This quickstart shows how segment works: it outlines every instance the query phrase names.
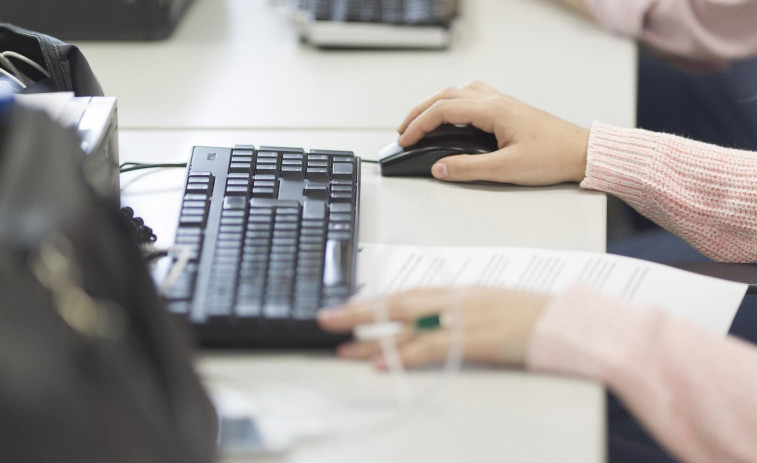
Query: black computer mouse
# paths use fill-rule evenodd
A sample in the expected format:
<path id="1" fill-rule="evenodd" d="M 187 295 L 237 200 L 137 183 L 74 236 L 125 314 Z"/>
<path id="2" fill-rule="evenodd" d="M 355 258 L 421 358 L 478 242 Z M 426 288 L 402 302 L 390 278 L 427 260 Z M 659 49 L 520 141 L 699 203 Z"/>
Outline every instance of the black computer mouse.
<path id="1" fill-rule="evenodd" d="M 425 135 L 420 141 L 411 146 L 404 148 L 395 142 L 383 148 L 379 153 L 379 164 L 382 176 L 406 176 L 431 177 L 431 166 L 440 159 L 451 155 L 464 154 L 481 154 L 496 151 L 498 147 L 496 136 L 472 126 L 458 126 L 450 124 L 442 124 L 441 126 Z"/>

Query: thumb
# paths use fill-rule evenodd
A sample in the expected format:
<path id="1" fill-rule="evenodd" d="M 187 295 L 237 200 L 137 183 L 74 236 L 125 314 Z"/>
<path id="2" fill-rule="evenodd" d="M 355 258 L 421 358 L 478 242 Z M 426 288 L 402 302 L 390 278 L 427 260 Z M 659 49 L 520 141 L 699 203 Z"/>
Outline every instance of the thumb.
<path id="1" fill-rule="evenodd" d="M 493 181 L 504 181 L 498 178 L 503 171 L 504 154 L 501 150 L 495 152 L 471 155 L 467 154 L 457 155 L 445 157 L 436 162 L 431 168 L 431 172 L 434 177 L 441 180 L 450 181 L 457 181 L 461 182 L 466 181 L 482 180 Z"/>

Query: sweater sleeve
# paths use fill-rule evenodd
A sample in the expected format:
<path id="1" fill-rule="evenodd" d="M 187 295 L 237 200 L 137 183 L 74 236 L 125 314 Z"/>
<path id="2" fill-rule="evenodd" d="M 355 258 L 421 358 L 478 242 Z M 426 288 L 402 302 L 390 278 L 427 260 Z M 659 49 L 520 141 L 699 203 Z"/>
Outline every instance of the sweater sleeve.
<path id="1" fill-rule="evenodd" d="M 618 396 L 658 441 L 681 460 L 691 463 L 732 462 L 757 462 L 757 348 L 735 338 L 717 336 L 651 307 L 637 306 L 601 296 L 583 287 L 573 287 L 550 303 L 537 324 L 529 345 L 526 365 L 533 370 L 568 374 L 602 382 Z"/>
<path id="2" fill-rule="evenodd" d="M 713 62 L 745 58 L 757 54 L 757 29 L 754 25 L 757 14 L 757 2 L 753 0 L 585 0 L 587 6 L 598 21 L 612 31 L 638 39 L 663 53 L 694 61 Z"/>
<path id="3" fill-rule="evenodd" d="M 586 176 L 580 186 L 615 195 L 658 224 L 684 239 L 701 252 L 715 260 L 737 262 L 757 262 L 757 153 L 719 147 L 671 135 L 655 133 L 637 129 L 621 129 L 595 122 L 592 128 L 588 147 Z"/>

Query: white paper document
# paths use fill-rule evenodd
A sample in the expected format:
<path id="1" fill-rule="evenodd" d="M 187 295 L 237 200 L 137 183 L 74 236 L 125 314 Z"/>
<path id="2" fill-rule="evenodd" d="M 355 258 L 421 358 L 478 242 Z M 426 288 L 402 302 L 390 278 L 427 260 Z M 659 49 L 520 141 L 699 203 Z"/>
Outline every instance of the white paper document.
<path id="1" fill-rule="evenodd" d="M 422 286 L 462 286 L 477 285 L 549 293 L 559 292 L 577 281 L 606 295 L 633 302 L 653 304 L 717 333 L 726 334 L 746 291 L 747 285 L 703 276 L 642 260 L 600 253 L 513 248 L 456 247 L 434 247 L 376 244 L 361 244 L 358 262 L 358 289 L 361 296 L 382 295 Z"/>

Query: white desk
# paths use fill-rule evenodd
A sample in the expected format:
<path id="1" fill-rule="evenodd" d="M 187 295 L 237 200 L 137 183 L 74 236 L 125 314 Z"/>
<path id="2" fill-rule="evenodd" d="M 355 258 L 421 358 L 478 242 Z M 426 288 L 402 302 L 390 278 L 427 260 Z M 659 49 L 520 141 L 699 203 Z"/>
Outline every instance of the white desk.
<path id="1" fill-rule="evenodd" d="M 574 185 L 533 188 L 497 185 L 452 184 L 429 179 L 387 178 L 380 176 L 376 165 L 366 163 L 363 167 L 360 236 L 362 242 L 405 244 L 500 246 L 535 247 L 603 252 L 605 248 L 605 195 L 580 190 Z M 194 130 L 148 131 L 123 129 L 120 133 L 121 160 L 141 162 L 186 162 L 193 146 L 232 146 L 236 144 L 248 144 L 350 150 L 367 159 L 375 159 L 377 151 L 391 135 L 391 131 L 350 131 Z M 129 203 L 159 234 L 158 246 L 168 246 L 172 243 L 178 216 L 182 181 L 186 173 L 181 169 L 122 176 L 123 201 Z"/>
<path id="2" fill-rule="evenodd" d="M 585 463 L 604 461 L 604 406 L 602 390 L 594 384 L 565 379 L 478 368 L 467 369 L 449 385 L 412 412 L 397 419 L 351 404 L 378 397 L 386 404 L 392 398 L 393 384 L 389 376 L 374 372 L 368 364 L 339 361 L 328 353 L 261 354 L 233 353 L 204 355 L 198 363 L 201 373 L 244 395 L 265 411 L 265 416 L 284 416 L 295 422 L 314 422 L 319 430 L 352 421 L 354 429 L 371 429 L 345 438 L 320 438 L 272 461 L 303 462 L 415 462 L 503 461 Z M 374 165 L 363 166 L 360 242 L 410 243 L 446 245 L 531 246 L 598 251 L 604 251 L 605 195 L 578 191 L 576 186 L 525 189 L 498 185 L 477 186 L 445 183 L 431 180 L 381 178 Z M 370 156 L 384 141 L 389 131 L 219 131 L 215 130 L 153 131 L 127 130 L 121 132 L 122 161 L 185 161 L 193 145 L 229 146 L 236 143 L 285 144 L 314 148 L 351 148 Z M 184 177 L 183 168 L 123 176 L 123 202 L 132 206 L 159 235 L 159 246 L 172 243 Z M 411 374 L 410 386 L 417 391 L 438 378 L 434 372 L 424 371 Z"/>
<path id="3" fill-rule="evenodd" d="M 440 89 L 477 79 L 580 125 L 588 126 L 594 119 L 623 126 L 635 125 L 635 49 L 631 41 L 615 38 L 549 0 L 465 0 L 457 41 L 446 52 L 428 51 L 378 52 L 323 51 L 299 44 L 294 28 L 268 0 L 197 0 L 171 41 L 154 43 L 80 44 L 107 93 L 118 97 L 120 125 L 125 128 L 259 128 L 394 129 L 413 105 Z"/>

